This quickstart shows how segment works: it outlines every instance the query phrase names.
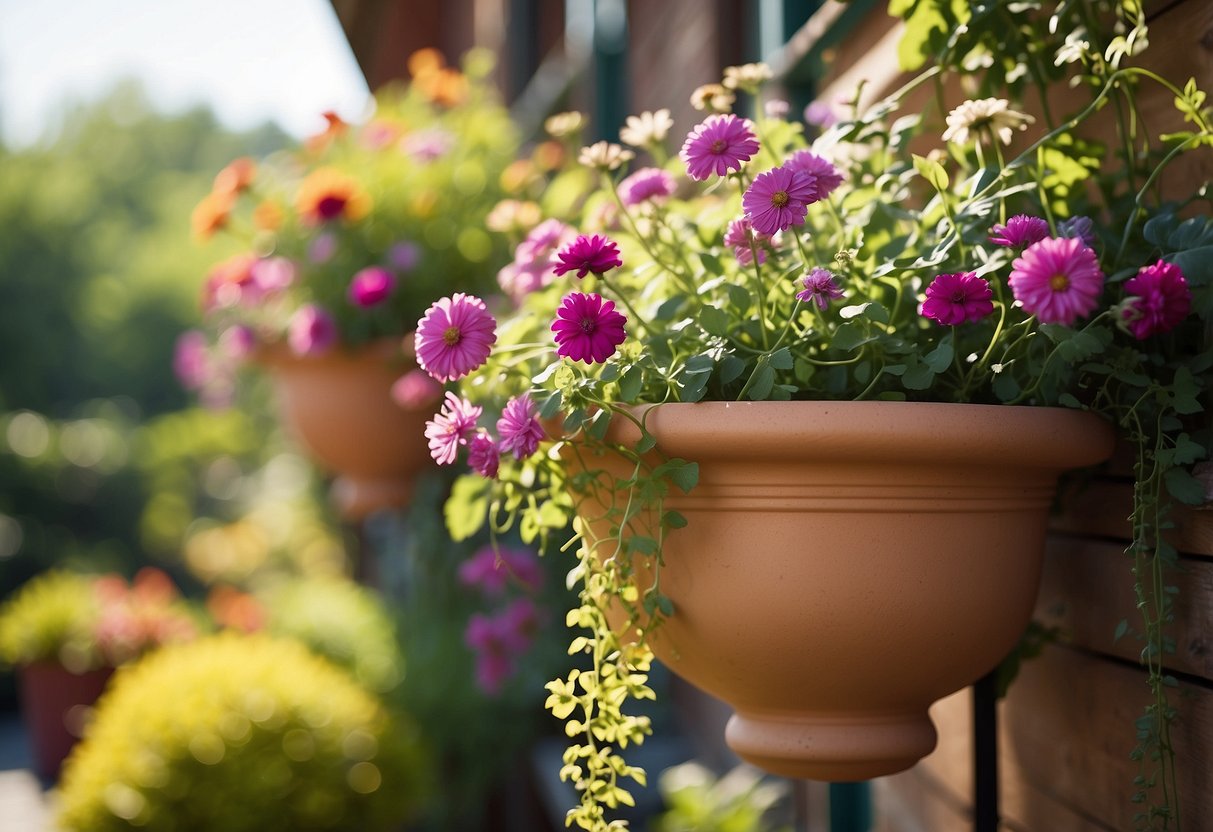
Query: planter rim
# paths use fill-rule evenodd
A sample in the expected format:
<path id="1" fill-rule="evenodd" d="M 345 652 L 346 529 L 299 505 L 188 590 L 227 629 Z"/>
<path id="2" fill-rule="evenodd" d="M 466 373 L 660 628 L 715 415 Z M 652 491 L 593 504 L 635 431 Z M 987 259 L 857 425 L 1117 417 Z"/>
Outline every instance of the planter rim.
<path id="1" fill-rule="evenodd" d="M 1115 431 L 1109 422 L 1094 413 L 1069 408 L 955 403 L 815 400 L 779 402 L 712 402 L 639 405 L 633 410 L 643 418 L 664 454 L 696 460 L 732 458 L 797 461 L 851 461 L 857 463 L 918 462 L 948 465 L 998 465 L 1059 470 L 1095 464 L 1109 458 L 1115 445 Z M 633 425 L 617 417 L 609 434 L 613 440 L 628 443 L 640 438 Z"/>
<path id="2" fill-rule="evenodd" d="M 359 360 L 367 355 L 387 361 L 395 360 L 408 361 L 414 358 L 414 341 L 411 332 L 399 337 L 385 337 L 356 346 L 338 345 L 323 353 L 312 355 L 296 355 L 284 340 L 256 344 L 249 360 L 253 363 L 266 367 L 295 366 L 303 365 L 314 366 L 325 364 L 342 364 Z"/>

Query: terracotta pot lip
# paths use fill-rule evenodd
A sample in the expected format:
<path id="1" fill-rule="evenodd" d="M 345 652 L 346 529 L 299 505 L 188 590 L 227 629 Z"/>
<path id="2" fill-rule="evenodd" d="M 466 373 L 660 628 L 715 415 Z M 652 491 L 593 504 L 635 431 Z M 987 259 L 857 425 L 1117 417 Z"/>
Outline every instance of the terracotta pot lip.
<path id="1" fill-rule="evenodd" d="M 866 401 L 681 402 L 636 406 L 664 454 L 692 459 L 745 458 L 879 462 L 895 459 L 911 463 L 988 464 L 1061 470 L 1099 463 L 1112 455 L 1116 434 L 1110 423 L 1096 414 L 1070 408 L 951 403 Z M 635 430 L 624 419 L 616 419 L 611 430 L 620 441 L 636 440 Z"/>
<path id="2" fill-rule="evenodd" d="M 400 337 L 385 337 L 354 347 L 339 345 L 319 355 L 296 355 L 284 340 L 257 344 L 249 359 L 253 363 L 266 367 L 305 364 L 316 365 L 357 361 L 367 356 L 382 360 L 413 360 L 415 353 L 412 332 Z"/>

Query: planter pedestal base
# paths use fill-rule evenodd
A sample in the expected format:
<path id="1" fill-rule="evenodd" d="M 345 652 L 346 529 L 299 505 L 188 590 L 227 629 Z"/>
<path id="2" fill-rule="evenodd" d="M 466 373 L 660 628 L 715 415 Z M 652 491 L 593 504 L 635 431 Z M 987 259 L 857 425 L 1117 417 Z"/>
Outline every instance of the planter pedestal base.
<path id="1" fill-rule="evenodd" d="M 738 712 L 731 717 L 726 728 L 726 742 L 743 759 L 765 770 L 783 777 L 835 782 L 861 781 L 896 773 L 912 766 L 934 749 L 938 737 L 926 710 L 895 714 L 750 714 Z"/>
<path id="2" fill-rule="evenodd" d="M 330 498 L 342 517 L 355 520 L 363 518 L 376 511 L 387 508 L 399 508 L 407 506 L 411 503 L 414 489 L 412 480 L 385 478 L 386 479 L 359 478 L 348 476 L 337 476 L 330 489 Z"/>

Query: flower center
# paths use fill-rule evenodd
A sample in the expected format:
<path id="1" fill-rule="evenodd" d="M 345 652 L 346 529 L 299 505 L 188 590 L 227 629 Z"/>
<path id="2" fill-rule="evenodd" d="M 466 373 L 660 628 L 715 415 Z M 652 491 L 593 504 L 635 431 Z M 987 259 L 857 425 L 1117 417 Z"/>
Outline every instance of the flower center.
<path id="1" fill-rule="evenodd" d="M 461 340 L 461 333 L 459 328 L 455 326 L 449 326 L 444 332 L 442 337 L 445 344 L 451 347 L 458 345 Z"/>
<path id="2" fill-rule="evenodd" d="M 1070 279 L 1064 274 L 1058 273 L 1051 277 L 1049 283 L 1052 290 L 1056 292 L 1064 291 L 1070 287 Z"/>
<path id="3" fill-rule="evenodd" d="M 711 144 L 711 151 L 715 154 L 721 154 L 727 149 L 728 143 L 722 139 L 718 139 Z"/>
<path id="4" fill-rule="evenodd" d="M 771 202 L 773 206 L 781 208 L 787 205 L 789 201 L 789 197 L 786 191 L 778 191 L 771 195 Z"/>
<path id="5" fill-rule="evenodd" d="M 965 302 L 966 298 L 965 294 L 963 290 L 958 290 L 953 293 L 951 299 L 952 303 L 957 304 L 962 304 Z"/>
<path id="6" fill-rule="evenodd" d="M 330 194 L 322 197 L 318 202 L 316 208 L 317 213 L 322 219 L 329 220 L 340 216 L 344 211 L 348 200 L 342 196 L 334 194 Z"/>
<path id="7" fill-rule="evenodd" d="M 580 322 L 580 327 L 585 335 L 589 335 L 593 334 L 596 328 L 596 322 L 589 318 L 583 318 Z"/>

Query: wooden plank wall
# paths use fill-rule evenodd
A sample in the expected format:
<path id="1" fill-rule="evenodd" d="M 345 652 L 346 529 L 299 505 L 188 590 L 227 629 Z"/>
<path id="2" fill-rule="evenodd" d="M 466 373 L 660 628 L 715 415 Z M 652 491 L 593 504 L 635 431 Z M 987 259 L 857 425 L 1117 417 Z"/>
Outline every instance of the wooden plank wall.
<path id="1" fill-rule="evenodd" d="M 1003 832 L 1127 832 L 1139 807 L 1130 802 L 1139 765 L 1129 758 L 1136 743 L 1134 720 L 1143 713 L 1149 694 L 1137 659 L 1142 645 L 1132 636 L 1112 638 L 1120 619 L 1137 620 L 1126 548 L 1131 487 L 1124 478 L 1109 477 L 1067 496 L 1065 513 L 1056 520 L 1049 542 L 1036 618 L 1063 631 L 1062 640 L 1025 666 L 999 710 L 999 782 Z M 1183 684 L 1176 701 L 1182 716 L 1176 733 L 1184 830 L 1213 831 L 1213 510 L 1182 512 L 1173 541 L 1183 554 L 1183 568 L 1172 581 L 1180 590 L 1174 631 L 1178 651 L 1167 663 Z M 956 832 L 972 829 L 971 691 L 965 690 L 937 704 L 932 712 L 941 736 L 937 750 L 911 771 L 874 782 L 878 832 Z M 1173 81 L 1196 77 L 1204 90 L 1213 89 L 1213 3 L 1208 0 L 1151 3 L 1149 66 Z M 876 12 L 828 56 L 833 60 L 820 97 L 830 101 L 847 98 L 860 77 L 870 82 L 869 103 L 905 82 L 894 55 L 901 24 Z M 1194 153 L 1167 176 L 1168 191 L 1178 196 L 1190 194 L 1194 183 L 1213 178 L 1213 152 Z M 1152 127 L 1173 119 L 1171 97 L 1144 87 L 1143 116 Z"/>

